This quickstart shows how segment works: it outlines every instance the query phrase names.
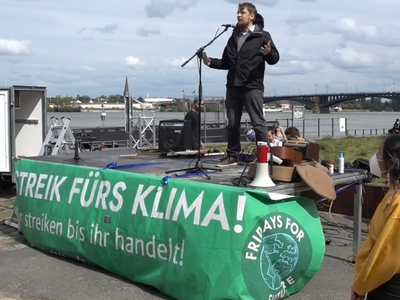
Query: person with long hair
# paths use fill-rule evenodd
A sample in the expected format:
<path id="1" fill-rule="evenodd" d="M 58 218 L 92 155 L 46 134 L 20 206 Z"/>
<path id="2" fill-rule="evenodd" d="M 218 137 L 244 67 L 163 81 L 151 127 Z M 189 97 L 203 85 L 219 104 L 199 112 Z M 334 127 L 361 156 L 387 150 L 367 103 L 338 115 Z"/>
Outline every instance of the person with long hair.
<path id="1" fill-rule="evenodd" d="M 283 141 L 275 135 L 275 127 L 273 126 L 269 126 L 267 127 L 268 131 L 268 135 L 271 148 L 272 147 L 279 147 L 283 145 Z"/>
<path id="2" fill-rule="evenodd" d="M 275 127 L 275 133 L 276 137 L 277 137 L 284 141 L 286 140 L 285 130 L 284 129 L 280 124 L 280 122 L 276 119 L 273 126 Z"/>
<path id="3" fill-rule="evenodd" d="M 355 273 L 352 281 L 351 300 L 360 299 L 375 300 L 391 300 L 400 299 L 400 135 L 390 135 L 385 140 L 380 143 L 377 153 L 373 155 L 369 161 L 370 171 L 373 175 L 387 179 L 388 183 L 388 190 L 384 197 L 376 209 L 370 224 L 368 234 L 359 251 L 355 261 Z"/>

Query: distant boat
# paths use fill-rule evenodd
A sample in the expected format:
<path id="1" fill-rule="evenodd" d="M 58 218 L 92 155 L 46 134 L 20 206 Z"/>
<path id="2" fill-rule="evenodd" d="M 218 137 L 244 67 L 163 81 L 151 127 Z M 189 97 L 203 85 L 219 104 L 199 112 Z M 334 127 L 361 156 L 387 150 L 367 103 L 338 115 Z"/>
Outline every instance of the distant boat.
<path id="1" fill-rule="evenodd" d="M 338 106 L 337 105 L 334 109 L 336 112 L 341 111 L 342 111 L 342 107 Z"/>
<path id="2" fill-rule="evenodd" d="M 171 103 L 175 102 L 175 99 L 171 98 L 146 98 L 145 97 L 144 102 L 149 103 L 153 103 L 157 104 L 162 103 Z"/>
<path id="3" fill-rule="evenodd" d="M 282 108 L 278 108 L 274 106 L 264 106 L 263 111 L 264 113 L 273 112 L 282 112 L 283 110 Z"/>

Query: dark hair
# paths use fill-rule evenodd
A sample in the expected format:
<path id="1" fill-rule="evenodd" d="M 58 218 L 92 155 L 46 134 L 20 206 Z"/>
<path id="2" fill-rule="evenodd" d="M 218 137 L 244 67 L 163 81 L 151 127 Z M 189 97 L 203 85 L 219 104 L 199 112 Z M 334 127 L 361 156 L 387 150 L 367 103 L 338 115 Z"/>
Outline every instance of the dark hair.
<path id="1" fill-rule="evenodd" d="M 394 186 L 398 186 L 400 178 L 400 135 L 390 135 L 384 140 L 383 149 L 383 159 L 387 169 L 389 170 L 389 185 Z"/>
<path id="2" fill-rule="evenodd" d="M 194 99 L 193 103 L 195 104 L 204 105 L 204 101 L 199 102 L 199 99 Z"/>
<path id="3" fill-rule="evenodd" d="M 256 15 L 257 14 L 257 10 L 255 6 L 256 5 L 252 5 L 254 4 L 247 2 L 243 2 L 245 3 L 240 3 L 238 6 L 239 10 L 241 10 L 247 8 L 247 10 L 248 10 L 250 14 Z"/>
<path id="4" fill-rule="evenodd" d="M 274 133 L 275 135 L 276 130 L 274 126 L 269 126 L 267 127 L 268 133 L 270 131 Z"/>
<path id="5" fill-rule="evenodd" d="M 288 127 L 285 131 L 285 135 L 289 135 L 293 137 L 300 137 L 300 133 L 298 129 L 296 127 L 292 126 L 293 127 Z"/>

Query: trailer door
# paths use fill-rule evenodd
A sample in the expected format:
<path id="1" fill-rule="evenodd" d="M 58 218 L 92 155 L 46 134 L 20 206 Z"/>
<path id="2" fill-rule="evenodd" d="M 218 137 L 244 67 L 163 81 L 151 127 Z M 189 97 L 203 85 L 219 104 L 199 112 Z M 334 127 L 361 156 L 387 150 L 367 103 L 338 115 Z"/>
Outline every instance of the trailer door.
<path id="1" fill-rule="evenodd" d="M 7 173 L 11 172 L 10 159 L 11 159 L 10 152 L 10 111 L 9 90 L 0 90 L 0 141 L 4 141 L 0 143 L 0 173 Z"/>

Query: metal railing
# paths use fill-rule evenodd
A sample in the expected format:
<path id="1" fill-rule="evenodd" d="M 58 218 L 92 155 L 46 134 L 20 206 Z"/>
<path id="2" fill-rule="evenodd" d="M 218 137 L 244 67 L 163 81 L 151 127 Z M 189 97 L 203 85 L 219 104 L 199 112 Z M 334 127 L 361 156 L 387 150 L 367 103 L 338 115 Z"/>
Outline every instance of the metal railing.
<path id="1" fill-rule="evenodd" d="M 367 128 L 357 129 L 349 128 L 347 118 L 343 118 L 344 120 L 344 126 L 341 131 L 341 126 L 339 118 L 326 118 L 322 119 L 318 118 L 319 119 L 304 119 L 301 121 L 294 122 L 293 126 L 297 127 L 302 135 L 307 138 L 339 137 L 352 136 L 364 136 L 383 135 L 388 133 L 388 128 L 377 128 L 379 127 L 371 128 Z M 292 119 L 284 119 L 279 121 L 282 126 L 286 128 L 292 126 Z"/>
<path id="2" fill-rule="evenodd" d="M 339 118 L 319 118 L 317 119 L 308 119 L 294 122 L 293 125 L 298 128 L 302 136 L 311 139 L 315 139 L 327 137 L 364 136 L 382 135 L 388 132 L 388 128 L 372 128 L 354 129 L 348 128 L 347 117 L 344 121 L 344 127 L 341 131 Z M 132 134 L 135 146 L 142 147 L 157 148 L 159 140 L 159 133 L 154 116 L 148 117 L 140 116 L 137 123 L 134 124 Z M 201 128 L 201 137 L 204 143 L 223 143 L 227 142 L 227 127 L 225 123 L 211 122 L 203 121 Z M 104 144 L 108 147 L 119 147 L 127 145 L 121 134 L 126 134 L 124 128 L 102 128 L 103 132 L 95 142 Z M 245 120 L 241 123 L 240 136 L 240 141 L 246 141 L 245 128 L 250 125 L 249 120 Z M 292 126 L 292 120 L 290 119 L 280 119 L 279 122 L 285 128 Z M 95 136 L 99 129 L 79 129 L 85 131 Z M 269 126 L 273 124 L 275 120 L 266 120 Z M 103 134 L 104 138 L 101 137 Z"/>

